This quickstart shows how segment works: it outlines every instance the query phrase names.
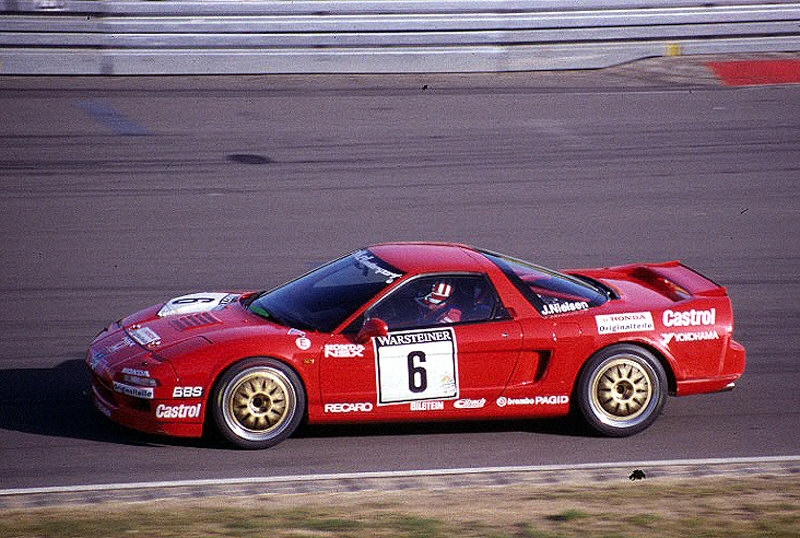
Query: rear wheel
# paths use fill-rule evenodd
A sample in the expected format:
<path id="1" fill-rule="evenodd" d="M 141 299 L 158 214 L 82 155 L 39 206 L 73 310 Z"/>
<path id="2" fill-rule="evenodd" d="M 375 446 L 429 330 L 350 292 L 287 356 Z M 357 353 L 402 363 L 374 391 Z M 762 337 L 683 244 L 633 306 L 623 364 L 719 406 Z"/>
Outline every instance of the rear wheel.
<path id="1" fill-rule="evenodd" d="M 277 360 L 266 358 L 252 358 L 237 363 L 222 375 L 214 389 L 213 400 L 213 415 L 217 428 L 226 439 L 241 448 L 258 449 L 270 447 L 284 440 L 293 433 L 303 418 L 306 402 L 305 394 L 300 379 L 292 369 Z"/>
<path id="2" fill-rule="evenodd" d="M 589 359 L 580 375 L 577 387 L 577 398 L 581 414 L 588 425 L 597 432 L 608 436 L 621 437 L 638 433 L 651 425 L 662 411 L 667 395 L 667 378 L 663 367 L 657 358 L 646 349 L 634 345 L 620 344 L 601 350 Z"/>

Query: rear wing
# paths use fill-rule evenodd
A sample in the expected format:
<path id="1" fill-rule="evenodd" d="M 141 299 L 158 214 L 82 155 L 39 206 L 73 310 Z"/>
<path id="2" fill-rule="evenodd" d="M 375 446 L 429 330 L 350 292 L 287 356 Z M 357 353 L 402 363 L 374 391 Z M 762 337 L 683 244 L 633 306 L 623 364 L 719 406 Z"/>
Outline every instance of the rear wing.
<path id="1" fill-rule="evenodd" d="M 679 261 L 676 260 L 657 264 L 636 264 L 610 268 L 611 271 L 621 273 L 634 280 L 638 281 L 675 301 L 685 300 L 694 297 L 720 297 L 727 296 L 727 289 Z"/>

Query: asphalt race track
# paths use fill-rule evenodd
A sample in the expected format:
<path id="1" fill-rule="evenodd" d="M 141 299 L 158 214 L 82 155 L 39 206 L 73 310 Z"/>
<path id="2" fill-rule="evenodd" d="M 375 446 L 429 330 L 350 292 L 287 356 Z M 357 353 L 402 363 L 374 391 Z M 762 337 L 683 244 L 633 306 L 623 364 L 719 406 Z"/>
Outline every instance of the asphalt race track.
<path id="1" fill-rule="evenodd" d="M 800 195 L 800 85 L 723 88 L 696 62 L 677 60 L 588 73 L 400 77 L 70 78 L 0 78 L 0 488 L 397 470 L 568 464 L 707 458 L 790 456 L 800 455 Z M 736 336 L 748 349 L 748 370 L 733 393 L 670 399 L 661 418 L 647 431 L 629 439 L 597 439 L 562 421 L 319 428 L 308 427 L 274 449 L 255 452 L 233 450 L 210 441 L 178 441 L 141 435 L 110 424 L 91 405 L 82 357 L 89 341 L 103 326 L 129 312 L 185 292 L 268 288 L 335 256 L 372 242 L 419 239 L 460 241 L 512 254 L 558 268 L 679 259 L 729 287 L 736 313 Z"/>

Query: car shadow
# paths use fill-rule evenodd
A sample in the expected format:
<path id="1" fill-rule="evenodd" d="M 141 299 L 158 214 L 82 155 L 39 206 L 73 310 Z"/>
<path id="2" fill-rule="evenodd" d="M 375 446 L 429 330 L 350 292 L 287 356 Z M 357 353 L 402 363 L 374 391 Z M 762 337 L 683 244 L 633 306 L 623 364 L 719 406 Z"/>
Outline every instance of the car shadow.
<path id="1" fill-rule="evenodd" d="M 427 435 L 448 434 L 452 435 L 478 433 L 498 433 L 519 432 L 567 437 L 592 437 L 591 433 L 577 421 L 568 416 L 562 418 L 501 420 L 470 420 L 454 422 L 446 421 L 437 421 L 405 423 L 354 424 L 328 425 L 303 425 L 292 437 L 299 438 L 369 437 Z"/>
<path id="2" fill-rule="evenodd" d="M 91 398 L 90 375 L 82 359 L 71 359 L 50 368 L 0 369 L 0 429 L 53 437 L 63 437 L 126 445 L 162 445 L 170 440 L 129 430 L 110 421 L 95 408 Z"/>
<path id="3" fill-rule="evenodd" d="M 63 362 L 52 368 L 0 369 L 0 429 L 47 436 L 75 438 L 107 443 L 141 446 L 185 446 L 226 449 L 232 448 L 217 435 L 212 434 L 200 439 L 173 438 L 141 433 L 116 424 L 104 417 L 93 405 L 90 386 L 91 378 L 82 359 L 71 359 Z M 317 438 L 395 436 L 508 432 L 523 432 L 563 436 L 585 436 L 589 435 L 577 422 L 567 418 L 560 419 L 394 423 L 334 425 L 302 425 L 293 438 Z"/>

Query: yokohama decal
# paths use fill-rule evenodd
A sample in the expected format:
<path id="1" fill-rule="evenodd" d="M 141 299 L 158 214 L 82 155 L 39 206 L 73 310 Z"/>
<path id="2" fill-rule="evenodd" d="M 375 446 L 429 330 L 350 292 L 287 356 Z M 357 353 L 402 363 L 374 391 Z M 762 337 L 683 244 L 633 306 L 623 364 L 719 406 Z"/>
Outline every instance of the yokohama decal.
<path id="1" fill-rule="evenodd" d="M 664 345 L 668 345 L 673 342 L 694 342 L 701 341 L 718 340 L 720 337 L 717 331 L 710 331 L 689 332 L 683 333 L 662 333 L 662 342 Z"/>

